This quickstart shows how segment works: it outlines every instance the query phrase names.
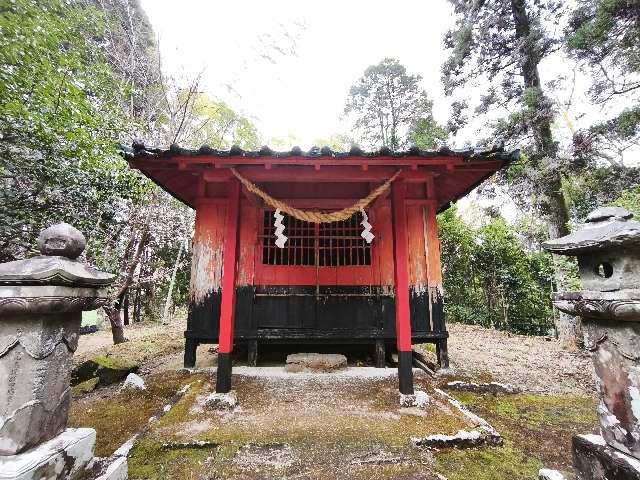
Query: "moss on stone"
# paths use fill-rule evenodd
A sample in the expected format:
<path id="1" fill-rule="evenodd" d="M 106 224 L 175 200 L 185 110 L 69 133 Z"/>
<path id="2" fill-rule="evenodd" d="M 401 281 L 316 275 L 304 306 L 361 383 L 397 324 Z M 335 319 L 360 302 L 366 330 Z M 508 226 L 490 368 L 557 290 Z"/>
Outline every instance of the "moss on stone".
<path id="1" fill-rule="evenodd" d="M 76 385 L 72 388 L 72 396 L 79 396 L 90 392 L 94 390 L 98 384 L 99 380 L 99 377 L 94 377 L 90 379 L 80 383 Z"/>
<path id="2" fill-rule="evenodd" d="M 97 364 L 105 368 L 117 370 L 129 370 L 138 368 L 138 364 L 134 362 L 127 359 L 117 357 L 102 355 L 91 358 L 91 360 Z"/>
<path id="3" fill-rule="evenodd" d="M 138 370 L 138 364 L 121 358 L 108 356 L 99 355 L 82 363 L 73 369 L 72 374 L 72 384 L 77 385 L 95 377 L 99 378 L 99 385 L 104 386 L 124 380 L 129 373 L 134 372 Z"/>

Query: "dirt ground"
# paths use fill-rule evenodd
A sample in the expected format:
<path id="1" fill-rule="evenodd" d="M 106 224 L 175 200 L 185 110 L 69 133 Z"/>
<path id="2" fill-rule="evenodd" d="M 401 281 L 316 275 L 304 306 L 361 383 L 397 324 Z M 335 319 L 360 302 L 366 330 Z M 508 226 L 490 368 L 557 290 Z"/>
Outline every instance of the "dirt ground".
<path id="1" fill-rule="evenodd" d="M 212 412 L 203 410 L 203 398 L 214 390 L 216 353 L 210 344 L 199 346 L 196 371 L 182 369 L 184 320 L 177 320 L 169 325 L 138 324 L 125 328 L 130 341 L 113 347 L 109 330 L 81 337 L 75 360 L 76 364 L 97 354 L 136 360 L 148 389 L 136 392 L 116 384 L 73 397 L 70 424 L 97 429 L 97 454 L 106 457 L 135 434 L 145 430 L 129 455 L 130 479 L 236 479 L 278 478 L 297 479 L 350 478 L 453 480 L 491 480 L 536 479 L 539 467 L 557 468 L 569 474 L 571 462 L 570 442 L 572 434 L 594 431 L 597 425 L 590 359 L 584 354 L 563 351 L 556 340 L 518 336 L 471 326 L 451 325 L 449 348 L 452 372 L 434 379 L 416 370 L 416 387 L 428 393 L 433 402 L 423 409 L 399 408 L 395 369 L 359 368 L 371 361 L 368 356 L 348 356 L 351 366 L 348 374 L 284 374 L 282 358 L 264 356 L 260 367 L 244 367 L 241 356 L 234 369 L 234 386 L 240 406 L 231 412 Z M 435 389 L 443 388 L 449 379 L 511 383 L 525 390 L 522 394 L 498 396 L 457 392 L 449 393 L 492 424 L 504 438 L 503 446 L 484 446 L 465 450 L 450 449 L 430 450 L 413 446 L 409 437 L 454 433 L 459 429 L 471 430 L 476 426 L 441 398 Z M 149 417 L 158 414 L 184 385 L 191 385 L 188 393 L 147 430 Z M 205 448 L 182 444 L 197 440 L 209 442 Z M 431 346 L 419 346 L 429 355 L 433 355 Z"/>
<path id="2" fill-rule="evenodd" d="M 593 368 L 589 356 L 583 351 L 570 352 L 562 348 L 558 340 L 542 337 L 522 336 L 475 326 L 459 324 L 449 324 L 449 353 L 451 366 L 456 377 L 468 377 L 473 379 L 513 384 L 528 392 L 547 395 L 595 395 Z M 134 324 L 126 327 L 126 334 L 131 342 L 116 346 L 112 345 L 110 329 L 81 337 L 74 360 L 77 364 L 97 354 L 123 355 L 143 362 L 143 374 L 180 368 L 183 354 L 183 333 L 186 325 L 184 320 L 177 319 L 168 325 L 153 323 Z M 209 367 L 215 364 L 215 356 L 210 345 L 202 345 L 198 348 L 197 367 Z M 424 350 L 431 355 L 426 345 Z"/>
<path id="3" fill-rule="evenodd" d="M 424 408 L 401 408 L 398 402 L 397 381 L 394 369 L 354 368 L 343 374 L 290 374 L 277 367 L 238 367 L 234 376 L 234 389 L 238 394 L 239 407 L 231 411 L 212 411 L 203 406 L 204 400 L 215 389 L 210 381 L 189 377 L 184 380 L 192 383 L 190 393 L 164 417 L 140 440 L 129 461 L 131 479 L 201 477 L 230 479 L 251 478 L 374 478 L 377 471 L 385 468 L 388 472 L 376 478 L 413 478 L 436 479 L 436 462 L 432 452 L 411 446 L 410 437 L 434 434 L 454 434 L 460 429 L 473 429 L 477 425 L 468 421 L 439 397 L 435 397 L 428 381 L 417 372 L 416 385 L 432 394 L 433 401 Z M 183 442 L 207 441 L 216 446 L 205 452 L 180 447 Z M 167 445 L 178 445 L 170 450 L 186 450 L 182 461 L 167 461 Z"/>
<path id="4" fill-rule="evenodd" d="M 582 351 L 570 352 L 562 348 L 558 340 L 542 337 L 522 336 L 475 326 L 459 324 L 449 324 L 449 350 L 450 362 L 457 375 L 473 377 L 513 384 L 528 392 L 552 395 L 595 395 L 595 381 L 592 364 L 589 355 Z"/>

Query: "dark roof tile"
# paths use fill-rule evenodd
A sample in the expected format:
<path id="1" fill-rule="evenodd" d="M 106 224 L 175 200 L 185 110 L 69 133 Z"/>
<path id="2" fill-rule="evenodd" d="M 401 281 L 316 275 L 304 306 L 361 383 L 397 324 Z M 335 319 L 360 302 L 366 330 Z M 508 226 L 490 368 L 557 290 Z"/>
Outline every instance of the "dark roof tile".
<path id="1" fill-rule="evenodd" d="M 389 156 L 397 158 L 410 157 L 416 157 L 429 158 L 441 156 L 450 157 L 461 157 L 468 160 L 493 160 L 512 161 L 519 158 L 519 149 L 509 152 L 505 151 L 503 145 L 476 148 L 454 149 L 444 146 L 436 150 L 422 150 L 415 146 L 405 151 L 392 152 L 388 147 L 383 147 L 376 151 L 367 152 L 355 145 L 345 152 L 335 152 L 328 147 L 313 147 L 306 152 L 297 146 L 288 151 L 275 151 L 266 145 L 256 151 L 246 151 L 236 145 L 232 146 L 229 150 L 220 150 L 204 145 L 197 149 L 187 149 L 174 144 L 167 148 L 162 148 L 147 146 L 140 142 L 134 142 L 131 147 L 120 146 L 119 150 L 121 155 L 127 159 L 142 158 L 156 158 L 160 159 L 178 156 L 204 156 L 227 157 L 231 156 L 246 157 L 266 157 L 285 158 L 293 156 L 300 156 L 309 158 L 332 157 L 336 158 L 357 157 L 364 157 L 373 158 L 383 156 Z"/>

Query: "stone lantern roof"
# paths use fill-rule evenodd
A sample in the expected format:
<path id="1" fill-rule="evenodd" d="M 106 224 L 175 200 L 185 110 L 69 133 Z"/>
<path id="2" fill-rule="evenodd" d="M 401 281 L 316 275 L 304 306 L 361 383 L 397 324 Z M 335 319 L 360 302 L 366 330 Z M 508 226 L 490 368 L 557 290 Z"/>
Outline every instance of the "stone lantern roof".
<path id="1" fill-rule="evenodd" d="M 113 280 L 114 276 L 86 265 L 76 260 L 85 249 L 86 243 L 84 235 L 72 226 L 65 223 L 60 223 L 42 231 L 38 239 L 38 245 L 41 255 L 27 259 L 0 264 L 0 285 L 39 285 L 89 287 L 99 287 L 108 286 Z"/>
<path id="2" fill-rule="evenodd" d="M 640 247 L 640 222 L 632 220 L 633 214 L 623 208 L 617 207 L 604 207 L 595 210 L 588 215 L 584 227 L 566 236 L 545 242 L 542 246 L 551 252 L 562 255 L 578 255 L 612 248 L 627 247 Z"/>
<path id="3" fill-rule="evenodd" d="M 69 312 L 95 309 L 109 301 L 106 289 L 114 280 L 114 275 L 100 271 L 77 260 L 85 249 L 86 241 L 84 235 L 72 226 L 65 223 L 61 223 L 43 230 L 37 240 L 41 255 L 26 259 L 0 264 L 0 315 L 22 313 Z M 4 340 L 0 340 L 0 350 L 2 345 Z"/>

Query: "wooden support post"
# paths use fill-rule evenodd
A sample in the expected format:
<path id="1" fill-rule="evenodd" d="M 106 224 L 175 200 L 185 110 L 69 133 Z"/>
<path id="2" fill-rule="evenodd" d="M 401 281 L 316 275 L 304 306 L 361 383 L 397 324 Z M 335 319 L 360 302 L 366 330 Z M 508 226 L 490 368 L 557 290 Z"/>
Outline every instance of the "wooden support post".
<path id="1" fill-rule="evenodd" d="M 406 192 L 406 184 L 401 181 L 396 180 L 392 186 L 393 243 L 394 249 L 394 261 L 396 317 L 396 329 L 398 356 L 399 391 L 403 394 L 414 394 L 413 386 L 411 329 L 410 316 L 409 293 L 408 254 L 407 221 L 405 202 Z"/>
<path id="2" fill-rule="evenodd" d="M 257 366 L 258 352 L 258 343 L 257 339 L 253 339 L 248 341 L 247 348 L 247 365 L 253 367 Z"/>
<path id="3" fill-rule="evenodd" d="M 190 338 L 185 339 L 184 363 L 184 368 L 191 368 L 195 367 L 196 361 L 196 354 L 198 343 L 196 339 Z"/>
<path id="4" fill-rule="evenodd" d="M 439 368 L 444 369 L 449 368 L 449 360 L 447 343 L 447 339 L 442 339 L 437 341 L 436 346 L 436 350 L 437 360 Z"/>
<path id="5" fill-rule="evenodd" d="M 218 357 L 216 392 L 221 393 L 228 393 L 231 389 L 232 360 L 231 355 L 233 350 L 234 336 L 235 290 L 237 263 L 238 229 L 241 187 L 239 181 L 234 181 L 229 184 L 228 200 L 225 227 L 223 259 L 222 290 L 221 304 Z"/>
<path id="6" fill-rule="evenodd" d="M 385 368 L 386 359 L 385 344 L 383 339 L 377 339 L 375 344 L 376 356 L 376 368 Z"/>

